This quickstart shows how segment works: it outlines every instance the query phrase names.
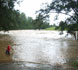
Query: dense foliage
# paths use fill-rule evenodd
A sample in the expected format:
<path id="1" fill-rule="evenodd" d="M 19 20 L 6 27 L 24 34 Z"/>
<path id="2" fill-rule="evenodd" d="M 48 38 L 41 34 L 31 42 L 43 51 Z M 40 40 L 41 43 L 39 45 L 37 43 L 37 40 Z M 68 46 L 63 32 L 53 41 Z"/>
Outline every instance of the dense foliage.
<path id="1" fill-rule="evenodd" d="M 14 9 L 14 5 L 17 1 L 18 4 L 21 0 L 0 0 L 0 29 L 3 30 L 7 30 L 11 28 L 13 28 L 11 27 L 15 26 L 14 20 L 12 16 L 13 16 Z M 10 28 L 9 28 L 9 27 L 10 27 Z"/>

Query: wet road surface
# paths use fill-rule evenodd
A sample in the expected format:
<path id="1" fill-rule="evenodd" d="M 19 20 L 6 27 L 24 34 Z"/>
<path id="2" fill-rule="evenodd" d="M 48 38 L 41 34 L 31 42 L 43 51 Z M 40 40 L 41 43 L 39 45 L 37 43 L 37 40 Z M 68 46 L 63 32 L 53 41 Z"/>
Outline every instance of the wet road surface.
<path id="1" fill-rule="evenodd" d="M 36 64 L 24 62 L 11 62 L 13 63 L 0 64 L 0 70 L 78 70 L 78 67 L 70 67 L 66 68 L 68 67 L 58 66 L 54 66 L 46 64 Z"/>

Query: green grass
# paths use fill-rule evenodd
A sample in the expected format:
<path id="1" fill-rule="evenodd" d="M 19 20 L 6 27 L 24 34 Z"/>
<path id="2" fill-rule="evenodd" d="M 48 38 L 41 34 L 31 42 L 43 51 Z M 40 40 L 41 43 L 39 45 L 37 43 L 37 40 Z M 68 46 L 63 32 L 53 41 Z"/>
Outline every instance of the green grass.
<path id="1" fill-rule="evenodd" d="M 46 28 L 45 30 L 55 30 L 55 27 L 48 27 L 50 28 Z"/>

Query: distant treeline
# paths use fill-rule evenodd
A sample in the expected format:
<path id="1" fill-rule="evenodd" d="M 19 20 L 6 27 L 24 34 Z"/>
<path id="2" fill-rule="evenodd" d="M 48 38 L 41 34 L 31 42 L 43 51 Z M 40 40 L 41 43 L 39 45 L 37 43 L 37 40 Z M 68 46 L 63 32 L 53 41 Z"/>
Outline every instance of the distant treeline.
<path id="1" fill-rule="evenodd" d="M 44 29 L 50 26 L 48 22 L 43 19 L 41 15 L 37 15 L 36 19 L 34 19 L 31 17 L 27 17 L 24 13 L 20 13 L 19 11 L 14 9 L 14 5 L 15 3 L 19 3 L 21 1 L 19 0 L 0 0 L 0 30 L 5 30 L 6 31 L 11 30 L 24 29 Z"/>

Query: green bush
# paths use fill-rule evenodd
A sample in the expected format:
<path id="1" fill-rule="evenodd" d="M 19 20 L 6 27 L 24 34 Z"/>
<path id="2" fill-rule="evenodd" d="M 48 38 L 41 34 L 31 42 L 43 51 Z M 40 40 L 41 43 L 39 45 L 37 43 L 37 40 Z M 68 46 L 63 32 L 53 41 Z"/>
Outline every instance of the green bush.
<path id="1" fill-rule="evenodd" d="M 73 61 L 72 64 L 72 66 L 78 67 L 78 61 Z"/>

